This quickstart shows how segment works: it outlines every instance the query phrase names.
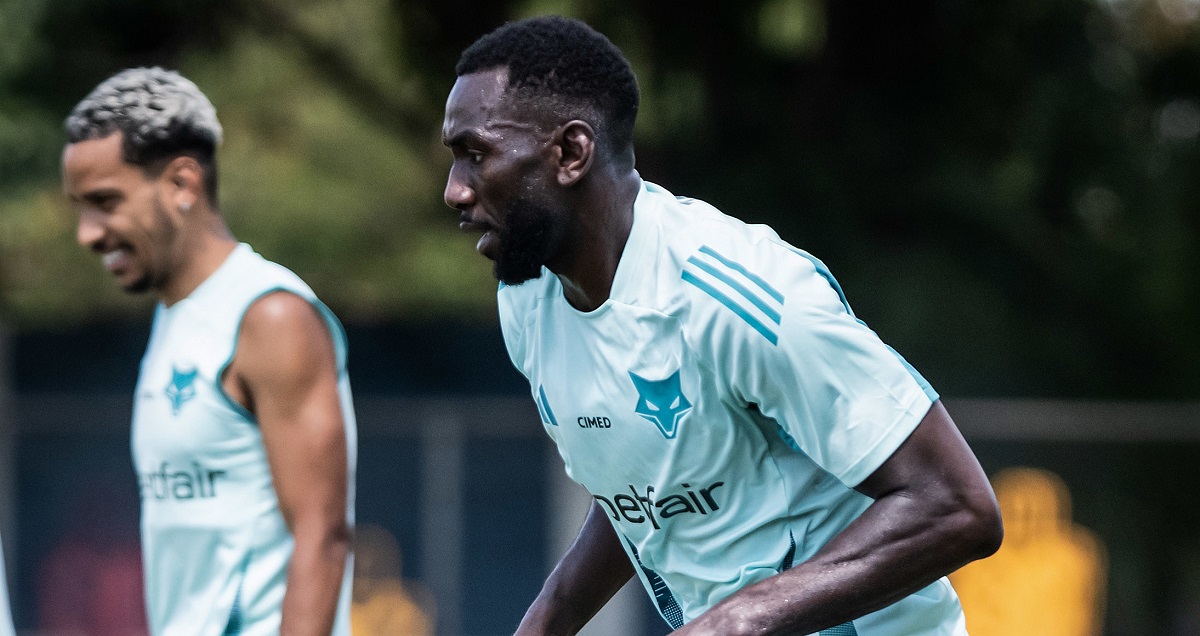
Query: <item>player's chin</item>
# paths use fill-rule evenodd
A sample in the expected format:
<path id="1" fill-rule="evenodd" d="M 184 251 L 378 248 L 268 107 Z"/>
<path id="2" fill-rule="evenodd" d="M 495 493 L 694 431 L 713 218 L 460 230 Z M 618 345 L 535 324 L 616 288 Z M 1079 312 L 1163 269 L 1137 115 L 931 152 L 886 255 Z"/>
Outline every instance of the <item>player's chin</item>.
<path id="1" fill-rule="evenodd" d="M 541 277 L 542 271 L 541 266 L 528 266 L 520 268 L 514 268 L 499 260 L 495 260 L 493 267 L 493 274 L 498 281 L 506 286 L 516 286 Z"/>
<path id="2" fill-rule="evenodd" d="M 151 290 L 153 286 L 149 275 L 141 274 L 142 275 L 124 276 L 119 278 L 118 283 L 125 292 L 131 294 L 142 294 Z"/>

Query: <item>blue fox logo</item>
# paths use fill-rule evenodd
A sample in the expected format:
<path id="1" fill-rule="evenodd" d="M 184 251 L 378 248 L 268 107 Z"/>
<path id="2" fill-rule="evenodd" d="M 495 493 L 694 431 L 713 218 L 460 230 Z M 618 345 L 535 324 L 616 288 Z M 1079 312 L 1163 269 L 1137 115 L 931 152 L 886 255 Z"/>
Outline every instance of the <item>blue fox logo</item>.
<path id="1" fill-rule="evenodd" d="M 679 369 L 671 375 L 663 380 L 653 381 L 629 372 L 632 381 L 639 394 L 635 412 L 642 417 L 655 423 L 666 439 L 674 439 L 679 421 L 693 406 L 682 393 Z"/>
<path id="2" fill-rule="evenodd" d="M 165 394 L 171 402 L 173 415 L 178 415 L 184 403 L 194 397 L 196 393 L 194 383 L 197 373 L 197 369 L 182 372 L 173 367 L 171 381 L 165 389 Z"/>

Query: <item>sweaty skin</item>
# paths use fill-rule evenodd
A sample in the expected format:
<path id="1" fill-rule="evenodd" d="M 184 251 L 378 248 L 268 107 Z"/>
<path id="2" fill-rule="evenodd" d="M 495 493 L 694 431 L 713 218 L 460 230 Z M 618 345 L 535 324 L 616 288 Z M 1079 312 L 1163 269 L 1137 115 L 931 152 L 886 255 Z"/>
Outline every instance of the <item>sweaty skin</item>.
<path id="1" fill-rule="evenodd" d="M 940 401 L 935 403 L 906 442 L 856 489 L 876 500 L 864 513 L 811 558 L 782 573 L 740 590 L 676 632 L 680 636 L 814 633 L 886 607 L 967 563 L 994 553 L 1001 542 L 1000 515 L 988 479 Z"/>
<path id="2" fill-rule="evenodd" d="M 812 558 L 783 573 L 739 590 L 675 633 L 684 636 L 726 636 L 813 633 L 878 610 L 926 586 L 969 561 L 992 554 L 1002 538 L 999 510 L 987 478 L 941 403 L 936 401 L 906 442 L 856 489 L 875 500 L 865 512 Z M 513 186 L 546 203 L 564 230 L 545 266 L 561 280 L 567 302 L 580 311 L 593 311 L 608 300 L 617 265 L 632 226 L 633 206 L 640 179 L 631 165 L 599 150 L 594 127 L 581 120 L 558 122 L 531 116 L 534 131 L 554 130 L 552 135 L 533 134 L 512 122 L 539 111 L 505 91 L 508 70 L 501 67 L 460 76 L 447 101 L 443 137 L 454 157 L 445 192 L 446 203 L 459 211 L 463 229 L 474 231 L 503 226 Z M 518 628 L 517 635 L 572 634 L 578 631 L 634 573 L 605 513 L 594 503 L 580 534 L 545 583 Z M 479 251 L 494 259 L 490 240 L 483 240 Z"/>
<path id="3" fill-rule="evenodd" d="M 447 205 L 460 211 L 460 228 L 470 232 L 504 227 L 509 203 L 518 193 L 551 209 L 558 227 L 557 238 L 544 265 L 561 280 L 569 303 L 581 311 L 593 311 L 608 298 L 616 268 L 632 225 L 632 208 L 641 181 L 635 171 L 621 171 L 610 161 L 601 160 L 593 127 L 582 119 L 554 122 L 535 117 L 531 123 L 519 118 L 530 118 L 529 110 L 505 92 L 508 74 L 505 68 L 464 75 L 455 82 L 447 102 L 442 139 L 454 156 L 444 195 Z M 494 261 L 498 256 L 487 234 L 478 246 L 482 254 Z"/>
<path id="4" fill-rule="evenodd" d="M 856 489 L 876 500 L 856 521 L 807 561 L 735 593 L 674 633 L 681 636 L 737 636 L 815 633 L 882 608 L 922 588 L 969 561 L 991 554 L 999 546 L 999 512 L 985 475 L 941 404 L 937 401 L 906 442 Z M 521 636 L 577 633 L 634 573 L 605 512 L 595 502 L 577 538 L 547 580 L 516 631 Z"/>

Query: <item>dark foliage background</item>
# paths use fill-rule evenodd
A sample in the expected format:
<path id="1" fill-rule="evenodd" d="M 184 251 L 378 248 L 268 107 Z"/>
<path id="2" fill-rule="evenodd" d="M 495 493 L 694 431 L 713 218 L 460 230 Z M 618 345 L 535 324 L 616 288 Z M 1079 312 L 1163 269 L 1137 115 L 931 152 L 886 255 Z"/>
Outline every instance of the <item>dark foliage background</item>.
<path id="1" fill-rule="evenodd" d="M 733 215 L 767 224 L 829 264 L 861 316 L 949 395 L 1150 398 L 1193 398 L 1200 393 L 1200 347 L 1195 308 L 1200 300 L 1200 152 L 1200 6 L 1192 0 L 1024 0 L 980 3 L 777 0 L 720 3 L 418 0 L 136 2 L 132 0 L 5 0 L 0 6 L 0 316 L 20 330 L 70 329 L 96 321 L 146 319 L 146 300 L 123 297 L 73 239 L 73 220 L 57 190 L 61 119 L 96 82 L 126 66 L 158 64 L 181 69 L 211 96 L 228 131 L 222 161 L 222 205 L 238 237 L 296 270 L 350 323 L 492 321 L 494 282 L 439 199 L 449 158 L 439 141 L 441 110 L 460 48 L 505 20 L 546 11 L 587 19 L 624 49 L 636 67 L 644 94 L 638 138 L 640 173 L 676 193 L 706 199 Z"/>

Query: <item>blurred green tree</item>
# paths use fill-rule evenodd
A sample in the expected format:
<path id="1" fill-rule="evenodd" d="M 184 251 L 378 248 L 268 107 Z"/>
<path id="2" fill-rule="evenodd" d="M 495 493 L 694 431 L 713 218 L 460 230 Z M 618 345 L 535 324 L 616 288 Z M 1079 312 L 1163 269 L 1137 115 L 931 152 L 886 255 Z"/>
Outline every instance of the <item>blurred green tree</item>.
<path id="1" fill-rule="evenodd" d="M 449 159 L 439 142 L 441 109 L 459 50 L 506 19 L 551 11 L 585 18 L 614 39 L 633 61 L 644 93 L 638 135 L 642 176 L 752 222 L 764 222 L 828 263 L 861 316 L 948 394 L 1143 397 L 1200 396 L 1200 346 L 1195 309 L 1200 301 L 1200 6 L 1190 0 L 1072 0 L 966 4 L 929 0 L 889 5 L 859 0 L 761 0 L 713 3 L 570 0 L 343 0 L 224 0 L 148 2 L 129 0 L 0 0 L 0 317 L 24 328 L 144 315 L 145 299 L 124 298 L 72 239 L 73 220 L 57 190 L 61 118 L 96 82 L 125 66 L 155 64 L 179 68 L 211 96 L 228 132 L 222 155 L 222 206 L 236 234 L 302 275 L 350 321 L 428 320 L 454 316 L 491 320 L 494 282 L 439 199 Z"/>

